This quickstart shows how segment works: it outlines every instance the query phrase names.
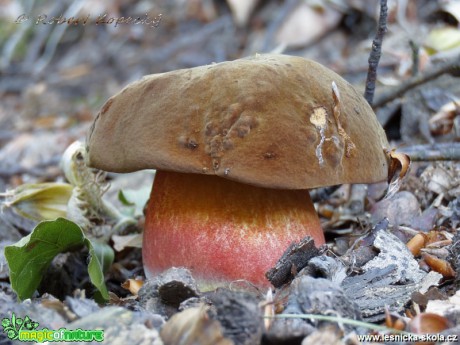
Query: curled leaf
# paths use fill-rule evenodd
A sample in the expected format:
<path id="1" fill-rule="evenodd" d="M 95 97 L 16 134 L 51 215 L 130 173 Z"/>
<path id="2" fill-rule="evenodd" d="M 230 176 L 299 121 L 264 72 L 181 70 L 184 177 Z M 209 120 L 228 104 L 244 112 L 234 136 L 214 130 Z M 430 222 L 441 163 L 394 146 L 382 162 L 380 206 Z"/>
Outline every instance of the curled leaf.
<path id="1" fill-rule="evenodd" d="M 195 344 L 208 345 L 230 345 L 234 343 L 223 336 L 221 325 L 219 321 L 211 319 L 207 313 L 208 307 L 204 306 L 190 308 L 174 315 L 163 327 L 160 333 L 162 339 L 165 345 L 191 345 Z"/>
<path id="2" fill-rule="evenodd" d="M 449 262 L 448 262 L 433 255 L 426 253 L 422 253 L 422 258 L 431 269 L 443 275 L 444 278 L 450 278 L 455 277 L 456 274 Z"/>
<path id="3" fill-rule="evenodd" d="M 460 101 L 454 101 L 447 103 L 442 107 L 437 113 L 430 118 L 429 122 L 429 126 L 430 130 L 433 135 L 442 135 L 447 134 L 451 132 L 454 126 L 454 119 L 460 115 Z"/>
<path id="4" fill-rule="evenodd" d="M 226 0 L 231 10 L 234 20 L 237 25 L 241 27 L 246 25 L 251 15 L 259 0 Z"/>
<path id="5" fill-rule="evenodd" d="M 425 42 L 425 46 L 428 50 L 432 54 L 442 51 L 446 51 L 460 47 L 460 30 L 454 27 L 442 27 L 434 29 L 429 33 Z"/>
<path id="6" fill-rule="evenodd" d="M 275 313 L 275 307 L 273 295 L 271 288 L 269 288 L 267 293 L 264 305 L 264 325 L 266 330 L 270 329 L 270 327 L 272 324 L 274 319 Z"/>
<path id="7" fill-rule="evenodd" d="M 128 279 L 121 285 L 122 287 L 123 288 L 130 291 L 130 293 L 136 296 L 137 296 L 140 289 L 143 285 L 145 283 L 141 280 L 137 279 Z"/>
<path id="8" fill-rule="evenodd" d="M 416 234 L 406 245 L 413 255 L 416 256 L 420 255 L 421 249 L 424 248 L 427 242 L 428 238 L 426 234 L 419 232 L 421 233 Z"/>
<path id="9" fill-rule="evenodd" d="M 419 334 L 427 334 L 440 333 L 445 330 L 448 329 L 452 326 L 448 320 L 444 317 L 440 315 L 432 313 L 421 313 L 416 316 L 410 321 L 409 326 L 409 331 Z"/>
<path id="10" fill-rule="evenodd" d="M 403 153 L 395 152 L 395 148 L 390 151 L 385 149 L 386 154 L 389 156 L 390 160 L 388 176 L 388 181 L 389 185 L 384 199 L 389 199 L 397 193 L 400 188 L 403 179 L 406 175 L 408 173 L 411 162 L 409 155 Z"/>
<path id="11" fill-rule="evenodd" d="M 130 234 L 128 235 L 114 235 L 113 234 L 112 239 L 114 243 L 114 249 L 117 251 L 121 251 L 128 247 L 141 248 L 142 248 L 142 242 L 143 238 L 142 234 Z"/>
<path id="12" fill-rule="evenodd" d="M 24 184 L 11 191 L 2 194 L 6 199 L 2 206 L 13 208 L 20 216 L 38 221 L 54 219 L 60 217 L 65 217 L 67 213 L 67 208 L 68 202 L 72 194 L 73 186 L 66 183 L 40 183 L 36 184 Z"/>

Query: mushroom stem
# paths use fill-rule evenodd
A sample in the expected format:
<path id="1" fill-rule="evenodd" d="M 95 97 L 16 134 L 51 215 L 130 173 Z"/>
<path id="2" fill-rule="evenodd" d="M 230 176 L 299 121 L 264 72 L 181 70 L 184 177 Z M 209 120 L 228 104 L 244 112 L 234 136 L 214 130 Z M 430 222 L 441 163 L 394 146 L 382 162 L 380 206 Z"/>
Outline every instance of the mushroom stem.
<path id="1" fill-rule="evenodd" d="M 146 219 L 143 246 L 143 258 L 146 274 L 151 276 L 173 266 L 182 266 L 190 268 L 199 282 L 213 285 L 240 279 L 245 279 L 257 285 L 268 286 L 269 282 L 265 279 L 265 272 L 274 265 L 290 243 L 301 239 L 308 235 L 313 237 L 317 246 L 324 244 L 325 240 L 319 220 L 307 190 L 285 190 L 269 189 L 242 184 L 215 176 L 157 171 L 146 213 Z"/>

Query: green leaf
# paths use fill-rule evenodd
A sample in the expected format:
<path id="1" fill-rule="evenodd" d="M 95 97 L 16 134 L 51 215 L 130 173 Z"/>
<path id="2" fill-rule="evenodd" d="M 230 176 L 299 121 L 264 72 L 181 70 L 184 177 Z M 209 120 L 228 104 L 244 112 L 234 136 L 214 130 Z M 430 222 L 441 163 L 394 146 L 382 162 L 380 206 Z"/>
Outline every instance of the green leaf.
<path id="1" fill-rule="evenodd" d="M 93 240 L 90 244 L 92 245 L 93 249 L 93 253 L 91 253 L 91 256 L 95 256 L 98 260 L 101 265 L 102 269 L 102 272 L 107 273 L 114 260 L 114 251 L 111 246 L 110 246 L 106 243 L 101 242 L 96 240 Z"/>
<path id="2" fill-rule="evenodd" d="M 5 247 L 5 255 L 10 271 L 10 279 L 13 290 L 17 293 L 19 300 L 30 298 L 39 285 L 43 276 L 53 259 L 57 254 L 73 250 L 81 247 L 85 245 L 88 247 L 90 255 L 88 270 L 91 282 L 95 285 L 103 299 L 108 300 L 108 293 L 104 281 L 101 265 L 95 254 L 94 249 L 90 241 L 85 237 L 83 232 L 78 225 L 64 218 L 57 218 L 56 220 L 50 221 L 44 221 L 38 224 L 31 234 L 23 238 L 15 244 Z"/>
<path id="3" fill-rule="evenodd" d="M 145 206 L 149 199 L 151 191 L 151 185 L 145 186 L 136 190 L 130 189 L 120 190 L 118 194 L 118 198 L 123 205 L 133 207 L 134 211 L 129 215 L 133 216 L 138 217 L 143 215 L 143 210 Z"/>
<path id="4" fill-rule="evenodd" d="M 125 193 L 121 190 L 119 190 L 118 194 L 118 198 L 121 203 L 125 206 L 132 206 L 136 205 L 134 203 L 129 201 L 124 194 Z"/>
<path id="5" fill-rule="evenodd" d="M 103 267 L 90 240 L 86 238 L 85 243 L 89 250 L 90 260 L 88 266 L 88 271 L 91 282 L 98 290 L 98 294 L 96 296 L 96 300 L 102 300 L 106 301 L 110 298 L 105 284 L 104 276 L 102 267 Z M 113 255 L 112 260 L 113 262 Z"/>

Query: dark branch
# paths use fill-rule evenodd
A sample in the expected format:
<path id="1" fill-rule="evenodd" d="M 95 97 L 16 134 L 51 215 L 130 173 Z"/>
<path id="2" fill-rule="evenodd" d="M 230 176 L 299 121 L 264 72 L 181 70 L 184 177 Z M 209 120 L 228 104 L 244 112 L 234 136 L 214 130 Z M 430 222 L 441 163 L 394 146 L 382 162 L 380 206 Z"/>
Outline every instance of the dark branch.
<path id="1" fill-rule="evenodd" d="M 379 95 L 373 105 L 374 108 L 378 108 L 395 99 L 399 97 L 409 90 L 428 81 L 432 80 L 445 73 L 460 69 L 460 55 L 458 55 L 453 58 L 445 61 L 425 72 L 417 75 L 400 84 L 400 85 L 381 95 Z"/>
<path id="2" fill-rule="evenodd" d="M 377 76 L 377 69 L 381 55 L 381 51 L 383 39 L 387 29 L 387 0 L 380 0 L 380 13 L 377 33 L 373 41 L 372 46 L 371 52 L 368 60 L 369 66 L 364 97 L 371 106 L 372 104 L 375 91 L 375 87 Z"/>

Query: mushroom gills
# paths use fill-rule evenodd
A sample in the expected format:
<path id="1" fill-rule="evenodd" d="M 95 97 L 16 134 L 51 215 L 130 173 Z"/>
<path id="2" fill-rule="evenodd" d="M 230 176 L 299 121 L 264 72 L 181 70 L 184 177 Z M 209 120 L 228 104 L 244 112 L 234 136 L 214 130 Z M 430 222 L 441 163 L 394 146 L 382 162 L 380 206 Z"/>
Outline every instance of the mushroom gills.
<path id="1" fill-rule="evenodd" d="M 143 248 L 143 258 L 146 275 L 151 277 L 170 267 L 188 267 L 200 284 L 216 286 L 235 280 L 244 279 L 261 286 L 269 286 L 265 276 L 266 271 L 272 267 L 291 243 L 307 236 L 313 237 L 317 246 L 324 244 L 324 235 L 317 215 L 307 190 L 288 190 L 261 188 L 240 183 L 216 176 L 161 171 L 157 171 L 146 213 Z"/>

